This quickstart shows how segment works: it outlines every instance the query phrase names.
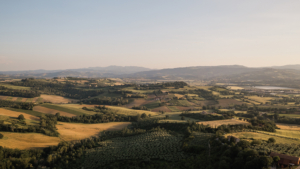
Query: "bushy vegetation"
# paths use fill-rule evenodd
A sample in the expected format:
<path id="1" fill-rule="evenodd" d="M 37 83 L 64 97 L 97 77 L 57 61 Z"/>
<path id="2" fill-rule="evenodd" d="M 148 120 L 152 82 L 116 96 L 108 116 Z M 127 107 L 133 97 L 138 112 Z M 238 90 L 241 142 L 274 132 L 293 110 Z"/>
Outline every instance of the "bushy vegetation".
<path id="1" fill-rule="evenodd" d="M 59 134 L 56 129 L 55 125 L 57 124 L 57 119 L 55 116 L 46 114 L 47 115 L 40 116 L 40 124 L 38 125 L 27 125 L 25 121 L 24 120 L 24 116 L 23 118 L 21 114 L 18 119 L 18 121 L 13 120 L 7 121 L 11 124 L 7 124 L 3 123 L 6 121 L 0 121 L 0 131 L 16 132 L 25 133 L 41 133 L 50 136 L 59 136 Z"/>
<path id="2" fill-rule="evenodd" d="M 162 83 L 150 84 L 140 85 L 135 87 L 135 90 L 151 90 L 164 89 L 170 87 L 174 87 L 175 89 L 184 88 L 186 86 L 188 86 L 187 83 L 180 81 L 178 82 L 168 82 Z"/>
<path id="3" fill-rule="evenodd" d="M 33 109 L 34 105 L 33 103 L 30 103 L 16 102 L 4 100 L 0 100 L 0 107 L 9 107 L 18 109 L 31 110 Z"/>
<path id="4" fill-rule="evenodd" d="M 42 93 L 61 96 L 76 99 L 84 99 L 89 97 L 93 97 L 103 93 L 105 91 L 101 90 L 89 90 L 78 88 L 76 88 L 76 84 L 67 82 L 66 83 L 52 82 L 37 80 L 29 78 L 27 79 L 22 79 L 22 81 L 11 82 L 12 85 L 24 86 L 29 87 L 34 91 L 41 91 Z"/>
<path id="5" fill-rule="evenodd" d="M 39 97 L 41 93 L 39 91 L 33 90 L 21 90 L 13 89 L 2 86 L 0 86 L 0 95 L 10 96 L 17 97 L 21 97 L 30 98 Z"/>
<path id="6" fill-rule="evenodd" d="M 134 116 L 130 116 L 119 114 L 107 109 L 99 109 L 95 112 L 97 112 L 97 114 L 91 115 L 83 115 L 72 117 L 60 116 L 60 114 L 58 113 L 54 116 L 56 116 L 58 121 L 66 122 L 85 123 L 99 123 L 118 122 L 134 122 L 138 121 L 142 119 L 148 118 L 149 117 L 145 114 Z"/>
<path id="7" fill-rule="evenodd" d="M 224 116 L 220 116 L 216 115 L 208 114 L 194 113 L 184 112 L 179 116 L 183 116 L 199 120 L 204 121 L 222 120 L 226 119 L 225 118 Z"/>
<path id="8" fill-rule="evenodd" d="M 101 98 L 95 98 L 88 100 L 84 100 L 83 103 L 90 104 L 96 104 L 100 105 L 98 104 L 104 105 L 102 104 L 109 105 L 124 105 L 129 103 L 129 100 L 125 98 L 121 97 L 103 97 Z"/>

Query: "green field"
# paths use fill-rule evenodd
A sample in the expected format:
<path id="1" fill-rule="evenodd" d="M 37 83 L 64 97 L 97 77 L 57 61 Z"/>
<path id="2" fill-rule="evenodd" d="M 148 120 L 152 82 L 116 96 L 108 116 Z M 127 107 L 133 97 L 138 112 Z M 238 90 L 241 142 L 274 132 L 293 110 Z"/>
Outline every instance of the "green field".
<path id="1" fill-rule="evenodd" d="M 33 100 L 33 98 L 29 98 L 25 101 L 28 102 L 32 102 Z"/>
<path id="2" fill-rule="evenodd" d="M 23 98 L 22 97 L 18 97 L 16 101 L 19 102 L 21 102 Z"/>
<path id="3" fill-rule="evenodd" d="M 43 98 L 39 97 L 36 101 L 36 103 L 41 103 L 43 100 Z"/>
<path id="4" fill-rule="evenodd" d="M 156 112 L 147 111 L 143 110 L 136 110 L 130 109 L 123 107 L 111 106 L 107 106 L 107 108 L 112 109 L 110 110 L 116 111 L 117 114 L 129 115 L 130 116 L 135 116 L 139 114 L 143 114 L 144 113 L 148 115 L 149 114 L 151 114 L 151 116 L 155 116 L 159 114 Z"/>
<path id="5" fill-rule="evenodd" d="M 285 116 L 291 118 L 300 118 L 300 114 L 279 114 L 279 116 Z"/>
<path id="6" fill-rule="evenodd" d="M 30 87 L 19 86 L 15 86 L 10 84 L 4 83 L 0 83 L 0 86 L 2 86 L 13 89 L 24 90 L 30 90 Z"/>
<path id="7" fill-rule="evenodd" d="M 169 109 L 173 112 L 180 112 L 182 110 L 180 110 L 174 106 L 168 106 Z"/>
<path id="8" fill-rule="evenodd" d="M 148 108 L 148 109 L 152 109 L 156 108 L 160 106 L 161 102 L 159 101 L 160 100 L 156 101 L 143 105 L 144 106 Z"/>

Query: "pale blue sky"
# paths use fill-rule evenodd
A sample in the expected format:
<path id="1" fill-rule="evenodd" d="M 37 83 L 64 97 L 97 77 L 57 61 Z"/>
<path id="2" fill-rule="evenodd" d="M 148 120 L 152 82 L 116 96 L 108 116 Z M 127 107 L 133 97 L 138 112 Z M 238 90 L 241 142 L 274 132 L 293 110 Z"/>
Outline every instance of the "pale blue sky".
<path id="1" fill-rule="evenodd" d="M 167 68 L 192 66 L 225 65 L 238 64 L 253 67 L 291 64 L 300 64 L 300 0 L 291 1 L 285 0 L 253 0 L 249 1 L 233 0 L 207 0 L 203 1 L 169 0 L 110 0 L 106 1 L 60 0 L 43 1 L 39 0 L 0 0 L 0 70 L 65 69 L 113 65 L 126 66 L 140 66 L 152 68 Z"/>

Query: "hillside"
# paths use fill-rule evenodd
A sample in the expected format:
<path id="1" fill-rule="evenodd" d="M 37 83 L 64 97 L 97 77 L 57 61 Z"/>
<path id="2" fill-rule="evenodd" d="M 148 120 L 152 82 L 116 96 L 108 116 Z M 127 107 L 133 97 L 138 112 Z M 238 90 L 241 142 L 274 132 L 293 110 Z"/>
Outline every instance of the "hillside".
<path id="1" fill-rule="evenodd" d="M 135 73 L 127 76 L 127 77 L 144 78 L 155 79 L 176 80 L 196 79 L 199 80 L 209 80 L 213 78 L 221 76 L 234 75 L 242 73 L 254 72 L 255 71 L 260 70 L 260 68 L 249 68 L 244 66 L 236 65 L 232 65 L 228 66 L 208 66 L 188 67 L 180 68 L 166 69 L 147 71 Z"/>

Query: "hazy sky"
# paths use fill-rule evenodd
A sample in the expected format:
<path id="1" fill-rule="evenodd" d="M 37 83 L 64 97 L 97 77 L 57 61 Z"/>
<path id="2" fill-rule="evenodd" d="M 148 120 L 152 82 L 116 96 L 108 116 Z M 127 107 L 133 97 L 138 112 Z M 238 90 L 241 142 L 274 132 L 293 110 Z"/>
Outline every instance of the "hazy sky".
<path id="1" fill-rule="evenodd" d="M 253 0 L 249 1 L 235 0 L 199 0 L 195 1 L 177 0 L 109 0 L 105 1 L 77 0 L 52 0 L 48 1 L 34 0 L 0 0 L 0 70 L 64 69 L 114 65 L 125 66 L 140 66 L 152 68 L 170 68 L 175 67 L 240 64 L 253 67 L 292 64 L 300 64 L 300 0 Z"/>

